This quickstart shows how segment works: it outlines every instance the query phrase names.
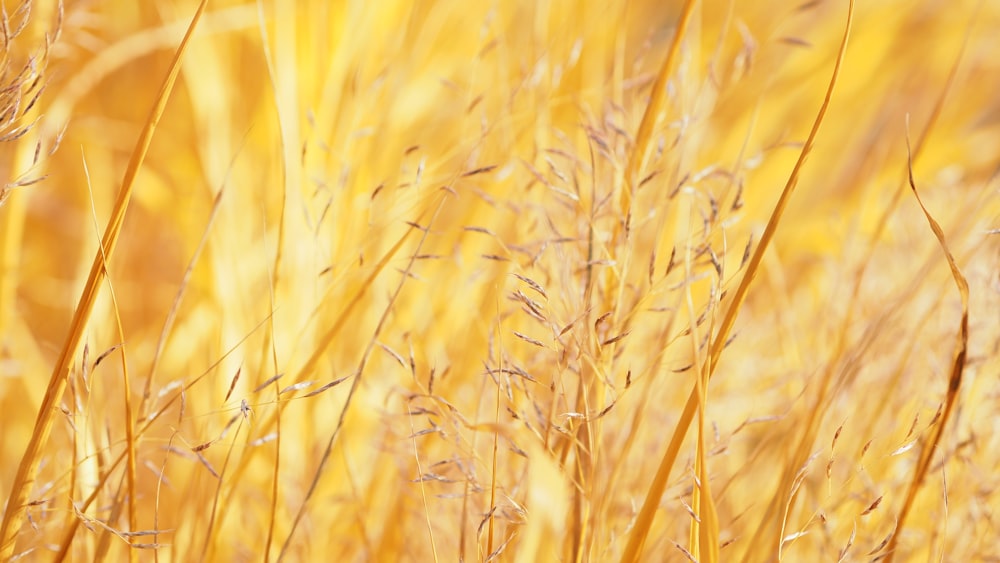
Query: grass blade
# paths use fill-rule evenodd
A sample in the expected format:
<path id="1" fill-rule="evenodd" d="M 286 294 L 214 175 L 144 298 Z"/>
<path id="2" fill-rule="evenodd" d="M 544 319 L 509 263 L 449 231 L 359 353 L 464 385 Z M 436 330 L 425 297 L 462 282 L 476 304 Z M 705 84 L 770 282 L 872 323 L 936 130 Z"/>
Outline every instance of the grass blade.
<path id="1" fill-rule="evenodd" d="M 962 312 L 957 334 L 944 410 L 919 458 L 914 475 L 898 517 L 895 532 L 886 548 L 887 552 L 886 563 L 891 563 L 896 553 L 897 542 L 904 528 L 907 516 L 912 508 L 915 498 L 928 471 L 935 452 L 954 409 L 962 382 L 968 346 L 969 302 L 969 285 L 958 266 L 946 242 L 943 230 L 927 209 L 920 197 L 914 182 L 909 136 L 907 134 L 908 166 L 908 181 L 915 198 L 927 220 L 945 256 L 961 298 Z"/>
<path id="2" fill-rule="evenodd" d="M 180 60 L 186 47 L 207 4 L 207 0 L 202 0 L 187 32 L 178 49 L 128 164 L 116 202 L 99 250 L 96 255 L 58 361 L 53 371 L 37 416 L 35 426 L 13 482 L 0 533 L 0 560 L 8 560 L 13 555 L 17 537 L 24 520 L 29 496 L 34 483 L 42 453 L 51 432 L 54 414 L 65 390 L 71 362 L 80 344 L 106 274 L 104 260 L 112 256 L 118 241 L 127 209 L 132 197 L 135 179 L 142 164 L 180 69 Z"/>
<path id="3" fill-rule="evenodd" d="M 626 186 L 622 192 L 621 211 L 622 218 L 628 218 L 630 214 L 633 192 L 639 185 L 642 168 L 648 152 L 653 132 L 664 102 L 664 93 L 675 64 L 681 45 L 694 12 L 695 0 L 688 0 L 685 4 L 667 56 L 664 61 L 657 76 L 636 137 L 635 145 L 629 157 L 626 172 Z"/>
<path id="4" fill-rule="evenodd" d="M 830 103 L 845 54 L 853 20 L 854 3 L 850 0 L 845 30 L 827 91 L 811 131 L 764 231 L 759 244 L 747 265 L 745 273 L 735 293 L 731 304 L 723 318 L 719 331 L 713 340 L 708 363 L 707 378 L 711 378 L 754 277 L 760 266 L 763 256 L 775 234 L 779 222 L 795 188 L 803 165 L 814 144 L 819 129 Z M 638 515 L 621 560 L 625 562 L 638 561 L 655 513 L 666 486 L 669 475 L 693 418 L 699 400 L 696 387 L 691 393 L 683 412 Z"/>

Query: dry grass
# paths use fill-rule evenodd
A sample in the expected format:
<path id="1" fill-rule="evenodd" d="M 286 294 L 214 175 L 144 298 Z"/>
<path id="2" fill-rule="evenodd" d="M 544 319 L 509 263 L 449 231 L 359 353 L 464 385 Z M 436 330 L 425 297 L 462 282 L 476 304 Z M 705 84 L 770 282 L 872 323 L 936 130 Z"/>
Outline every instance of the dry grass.
<path id="1" fill-rule="evenodd" d="M 994 43 L 1000 8 L 978 1 L 752 3 L 738 2 L 622 2 L 606 7 L 575 2 L 209 2 L 183 54 L 178 53 L 199 2 L 154 3 L 7 1 L 0 79 L 0 159 L 6 175 L 0 209 L 0 492 L 5 500 L 0 559 L 49 560 L 727 561 L 999 561 L 996 525 L 1000 348 L 1000 184 L 1000 64 Z"/>

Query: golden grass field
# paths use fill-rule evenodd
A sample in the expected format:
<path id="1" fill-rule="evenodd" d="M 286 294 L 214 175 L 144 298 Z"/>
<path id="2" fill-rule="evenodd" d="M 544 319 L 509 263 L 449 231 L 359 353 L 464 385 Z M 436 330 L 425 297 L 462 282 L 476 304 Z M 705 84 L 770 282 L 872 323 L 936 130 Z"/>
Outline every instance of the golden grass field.
<path id="1" fill-rule="evenodd" d="M 102 1 L 4 0 L 0 160 L 5 175 L 0 218 L 0 490 L 4 505 L 0 560 L 149 561 L 999 561 L 1000 413 L 1000 4 L 991 0 L 698 2 L 230 0 Z"/>

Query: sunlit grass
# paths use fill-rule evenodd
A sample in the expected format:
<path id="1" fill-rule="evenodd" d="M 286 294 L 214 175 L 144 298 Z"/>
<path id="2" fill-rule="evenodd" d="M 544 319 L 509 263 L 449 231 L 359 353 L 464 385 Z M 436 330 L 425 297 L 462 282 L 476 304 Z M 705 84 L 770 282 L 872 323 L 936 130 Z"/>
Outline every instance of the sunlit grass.
<path id="1" fill-rule="evenodd" d="M 1000 210 L 995 173 L 1000 162 L 1000 70 L 995 45 L 1000 9 L 987 1 L 858 3 L 841 61 L 849 3 L 650 2 L 582 5 L 577 2 L 210 2 L 178 64 L 179 76 L 157 123 L 150 116 L 198 3 L 68 3 L 34 0 L 30 14 L 8 4 L 9 22 L 28 22 L 6 47 L 0 120 L 26 132 L 0 145 L 7 184 L 0 213 L 0 494 L 18 506 L 5 509 L 2 556 L 34 560 L 310 560 L 739 561 L 986 560 L 995 553 L 997 377 L 1000 361 Z M 122 197 L 131 197 L 116 245 L 98 244 L 123 208 Z M 144 160 L 133 160 L 146 128 L 153 136 Z"/>

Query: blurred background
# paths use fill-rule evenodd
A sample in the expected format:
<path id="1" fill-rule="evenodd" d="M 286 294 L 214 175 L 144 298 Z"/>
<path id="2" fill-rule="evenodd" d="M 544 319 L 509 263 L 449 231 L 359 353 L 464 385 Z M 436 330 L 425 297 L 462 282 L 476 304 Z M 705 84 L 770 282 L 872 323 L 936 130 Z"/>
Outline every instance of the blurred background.
<path id="1" fill-rule="evenodd" d="M 832 74 L 848 11 L 848 2 L 697 2 L 660 98 L 652 94 L 685 10 L 681 2 L 233 1 L 212 0 L 198 26 L 137 182 L 121 237 L 68 379 L 14 552 L 32 561 L 67 555 L 78 560 L 385 560 L 606 561 L 620 559 L 711 340 L 812 127 Z M 644 560 L 712 560 L 691 530 L 703 511 L 694 500 L 696 451 L 707 457 L 721 561 L 859 560 L 884 555 L 922 452 L 941 419 L 962 307 L 945 257 L 907 183 L 907 134 L 912 151 L 914 182 L 970 285 L 968 355 L 958 401 L 897 544 L 896 560 L 995 561 L 1000 345 L 1000 204 L 996 174 L 1000 156 L 1000 65 L 996 43 L 1000 5 L 990 1 L 889 0 L 859 3 L 831 106 L 707 392 L 701 444 L 688 432 L 642 551 Z M 5 2 L 4 96 L 22 94 L 0 118 L 11 121 L 0 154 L 7 187 L 0 215 L 0 490 L 7 499 L 130 157 L 197 2 Z M 136 454 L 136 487 L 130 493 L 122 460 L 127 448 Z M 654 125 L 648 145 L 636 138 L 650 100 Z M 124 508 L 131 493 L 138 508 L 133 522 Z M 133 416 L 126 415 L 124 378 L 128 379 Z"/>

